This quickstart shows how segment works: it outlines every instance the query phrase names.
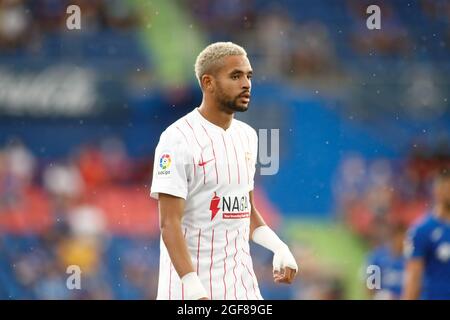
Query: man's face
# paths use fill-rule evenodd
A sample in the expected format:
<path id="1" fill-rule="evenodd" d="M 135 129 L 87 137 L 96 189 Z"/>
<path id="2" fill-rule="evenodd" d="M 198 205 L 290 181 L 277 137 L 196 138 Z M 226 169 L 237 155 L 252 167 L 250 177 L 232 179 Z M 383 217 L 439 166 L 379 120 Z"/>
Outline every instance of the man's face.
<path id="1" fill-rule="evenodd" d="M 250 63 L 247 57 L 239 55 L 234 56 L 228 56 L 223 58 L 222 65 L 213 77 L 213 94 L 215 98 L 222 110 L 228 113 L 239 112 L 243 112 L 247 110 L 249 105 L 250 99 L 251 85 L 252 71 Z"/>
<path id="2" fill-rule="evenodd" d="M 443 206 L 446 210 L 450 211 L 450 178 L 449 178 L 438 181 L 437 184 L 436 182 L 434 193 L 435 195 L 435 199 L 438 204 Z"/>

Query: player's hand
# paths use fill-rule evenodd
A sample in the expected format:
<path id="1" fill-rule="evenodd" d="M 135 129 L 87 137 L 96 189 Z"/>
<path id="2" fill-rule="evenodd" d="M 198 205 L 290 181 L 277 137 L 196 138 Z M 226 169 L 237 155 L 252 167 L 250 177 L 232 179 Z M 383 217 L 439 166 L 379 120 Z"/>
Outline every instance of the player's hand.
<path id="1" fill-rule="evenodd" d="M 188 300 L 208 300 L 208 296 L 198 276 L 195 272 L 191 272 L 181 277 L 181 281 L 184 286 L 185 299 Z"/>
<path id="2" fill-rule="evenodd" d="M 273 274 L 275 283 L 288 283 L 288 284 L 292 283 L 296 275 L 298 270 L 298 266 L 296 262 L 294 257 L 287 246 L 283 245 L 276 250 L 274 254 L 273 263 L 273 268 L 274 272 Z"/>
<path id="3" fill-rule="evenodd" d="M 274 282 L 277 283 L 284 283 L 291 284 L 293 281 L 297 273 L 297 271 L 288 267 L 285 268 L 280 271 L 276 270 L 275 270 L 273 274 Z"/>

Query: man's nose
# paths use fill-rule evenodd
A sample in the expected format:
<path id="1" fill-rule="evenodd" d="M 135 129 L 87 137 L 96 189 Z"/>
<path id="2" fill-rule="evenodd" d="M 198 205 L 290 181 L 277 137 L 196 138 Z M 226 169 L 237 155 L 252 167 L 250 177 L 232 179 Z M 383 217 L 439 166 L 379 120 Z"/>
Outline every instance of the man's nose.
<path id="1" fill-rule="evenodd" d="M 245 89 L 250 90 L 251 86 L 251 80 L 246 77 L 244 77 L 244 79 L 242 83 L 242 89 Z"/>

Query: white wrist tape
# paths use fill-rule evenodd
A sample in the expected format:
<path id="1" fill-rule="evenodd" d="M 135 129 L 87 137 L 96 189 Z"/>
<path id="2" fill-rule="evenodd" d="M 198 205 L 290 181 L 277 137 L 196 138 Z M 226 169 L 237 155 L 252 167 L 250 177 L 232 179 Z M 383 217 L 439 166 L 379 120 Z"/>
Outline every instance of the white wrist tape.
<path id="1" fill-rule="evenodd" d="M 252 238 L 254 242 L 270 250 L 275 253 L 280 247 L 285 246 L 285 243 L 276 235 L 274 231 L 270 229 L 267 225 L 265 225 L 257 228 L 253 231 Z"/>
<path id="2" fill-rule="evenodd" d="M 293 256 L 288 247 L 268 226 L 264 225 L 257 228 L 253 231 L 252 238 L 254 242 L 270 250 L 274 253 L 273 264 L 273 270 L 279 271 L 287 267 L 298 271 L 298 267 L 294 257 Z"/>
<path id="3" fill-rule="evenodd" d="M 184 286 L 184 295 L 186 300 L 197 300 L 201 298 L 207 298 L 208 296 L 198 276 L 194 271 L 183 276 L 181 280 Z"/>

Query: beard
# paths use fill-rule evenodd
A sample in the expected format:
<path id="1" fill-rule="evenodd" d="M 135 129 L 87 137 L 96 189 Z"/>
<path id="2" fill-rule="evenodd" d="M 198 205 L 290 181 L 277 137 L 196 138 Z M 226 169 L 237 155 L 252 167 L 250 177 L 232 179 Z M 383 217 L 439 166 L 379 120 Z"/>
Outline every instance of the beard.
<path id="1" fill-rule="evenodd" d="M 216 99 L 218 103 L 221 110 L 227 113 L 241 112 L 245 112 L 248 108 L 248 104 L 244 105 L 245 104 L 239 104 L 238 101 L 241 97 L 239 95 L 233 98 L 228 96 L 219 86 L 217 89 Z"/>
<path id="2" fill-rule="evenodd" d="M 443 201 L 443 206 L 444 210 L 447 210 L 445 211 L 450 212 L 450 199 Z"/>

